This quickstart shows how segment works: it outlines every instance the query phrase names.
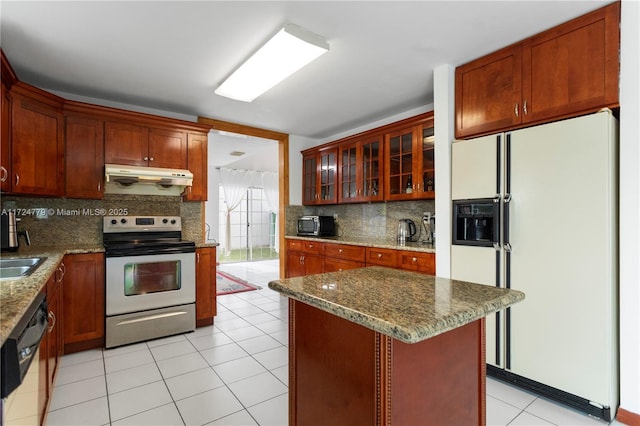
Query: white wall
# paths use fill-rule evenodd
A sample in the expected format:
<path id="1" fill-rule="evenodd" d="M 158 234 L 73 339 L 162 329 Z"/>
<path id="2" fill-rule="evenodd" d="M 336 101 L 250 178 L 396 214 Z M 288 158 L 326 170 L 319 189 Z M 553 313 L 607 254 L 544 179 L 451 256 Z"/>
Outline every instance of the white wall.
<path id="1" fill-rule="evenodd" d="M 351 129 L 347 131 L 335 134 L 320 141 L 315 145 L 318 145 L 333 141 L 368 130 L 375 128 L 417 115 L 434 110 L 433 104 L 429 104 L 424 106 L 405 111 L 383 119 L 379 120 Z"/>
<path id="2" fill-rule="evenodd" d="M 219 195 L 220 173 L 215 167 L 209 166 L 208 169 L 208 193 L 207 200 L 205 203 L 205 224 L 209 226 L 209 241 L 213 240 L 220 242 L 223 235 L 224 235 L 223 230 L 219 230 Z M 213 131 L 210 131 L 208 137 L 208 164 L 215 164 L 214 156 L 216 155 L 213 149 L 211 149 L 212 143 L 212 139 L 215 135 Z M 208 238 L 206 234 L 204 238 Z"/>
<path id="3" fill-rule="evenodd" d="M 639 221 L 640 213 L 640 122 L 640 89 L 639 85 L 640 67 L 640 3 L 636 0 L 623 0 L 621 4 L 621 63 L 620 96 L 621 113 L 620 122 L 620 204 L 619 226 L 620 250 L 619 256 L 620 264 L 620 376 L 621 408 L 640 415 L 640 226 Z"/>
<path id="4" fill-rule="evenodd" d="M 436 211 L 436 275 L 450 279 L 451 225 L 451 144 L 454 138 L 455 96 L 454 86 L 455 80 L 455 67 L 446 64 L 438 67 L 434 70 L 435 131 L 435 153 L 436 173 L 435 185 L 436 197 L 435 201 Z"/>

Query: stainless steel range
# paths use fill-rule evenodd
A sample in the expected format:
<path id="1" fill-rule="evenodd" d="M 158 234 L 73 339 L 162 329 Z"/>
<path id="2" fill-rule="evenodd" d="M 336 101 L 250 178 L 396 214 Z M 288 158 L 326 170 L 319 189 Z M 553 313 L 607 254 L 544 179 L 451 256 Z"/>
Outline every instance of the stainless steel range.
<path id="1" fill-rule="evenodd" d="M 103 242 L 105 247 L 106 269 L 106 346 L 107 348 L 195 330 L 195 242 L 181 240 L 181 218 L 172 216 L 108 216 L 103 218 Z"/>

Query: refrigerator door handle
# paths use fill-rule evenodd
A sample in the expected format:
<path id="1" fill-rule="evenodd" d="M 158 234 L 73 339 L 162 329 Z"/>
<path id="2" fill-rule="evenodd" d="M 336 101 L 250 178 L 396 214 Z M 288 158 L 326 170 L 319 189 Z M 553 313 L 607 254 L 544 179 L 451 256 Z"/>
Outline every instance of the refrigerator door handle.
<path id="1" fill-rule="evenodd" d="M 510 210 L 511 194 L 506 194 L 504 198 L 503 207 L 503 213 L 502 217 L 503 221 L 502 225 L 503 239 L 503 245 L 506 250 L 510 251 L 511 249 L 509 231 L 510 220 L 510 216 L 509 212 Z"/>

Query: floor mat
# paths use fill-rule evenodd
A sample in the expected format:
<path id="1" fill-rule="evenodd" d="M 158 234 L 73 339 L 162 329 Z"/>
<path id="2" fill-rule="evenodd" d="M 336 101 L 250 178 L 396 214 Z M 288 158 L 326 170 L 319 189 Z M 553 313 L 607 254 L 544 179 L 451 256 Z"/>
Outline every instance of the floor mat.
<path id="1" fill-rule="evenodd" d="M 225 272 L 217 271 L 216 273 L 217 283 L 217 295 L 228 294 L 249 291 L 261 289 L 261 287 L 247 282 Z"/>

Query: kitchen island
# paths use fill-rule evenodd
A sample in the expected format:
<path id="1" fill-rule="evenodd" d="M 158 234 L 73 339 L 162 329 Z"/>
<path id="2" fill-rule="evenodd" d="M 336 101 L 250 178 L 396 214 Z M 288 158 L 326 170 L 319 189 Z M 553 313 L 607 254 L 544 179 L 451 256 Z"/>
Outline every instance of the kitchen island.
<path id="1" fill-rule="evenodd" d="M 524 299 L 524 294 L 516 291 L 475 284 L 382 267 L 368 267 L 357 269 L 272 281 L 268 287 L 289 298 L 289 425 L 351 425 L 356 424 L 379 425 L 416 425 L 485 424 L 485 372 L 484 317 Z"/>

